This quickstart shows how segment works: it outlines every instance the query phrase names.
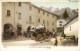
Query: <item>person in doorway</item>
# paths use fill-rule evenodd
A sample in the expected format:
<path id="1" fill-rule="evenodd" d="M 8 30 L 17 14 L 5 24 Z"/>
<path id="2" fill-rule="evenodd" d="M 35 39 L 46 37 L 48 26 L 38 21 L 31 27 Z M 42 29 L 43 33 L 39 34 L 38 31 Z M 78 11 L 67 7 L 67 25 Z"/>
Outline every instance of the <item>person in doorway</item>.
<path id="1" fill-rule="evenodd" d="M 21 25 L 18 25 L 17 28 L 18 33 L 17 31 L 18 35 L 18 36 L 23 34 L 21 33 L 22 29 Z"/>
<path id="2" fill-rule="evenodd" d="M 29 32 L 30 33 L 31 26 L 30 25 L 27 29 L 27 35 L 28 39 L 30 36 Z"/>

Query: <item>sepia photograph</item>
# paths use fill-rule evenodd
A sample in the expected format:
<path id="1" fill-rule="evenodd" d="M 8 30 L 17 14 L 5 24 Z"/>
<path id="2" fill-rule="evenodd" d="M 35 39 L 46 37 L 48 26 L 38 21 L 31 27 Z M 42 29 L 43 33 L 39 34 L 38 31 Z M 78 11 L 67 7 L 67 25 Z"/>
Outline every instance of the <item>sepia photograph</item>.
<path id="1" fill-rule="evenodd" d="M 78 46 L 78 9 L 79 11 L 78 6 L 78 2 L 2 2 L 2 36 L 1 34 L 2 38 L 2 42 L 3 46 Z"/>

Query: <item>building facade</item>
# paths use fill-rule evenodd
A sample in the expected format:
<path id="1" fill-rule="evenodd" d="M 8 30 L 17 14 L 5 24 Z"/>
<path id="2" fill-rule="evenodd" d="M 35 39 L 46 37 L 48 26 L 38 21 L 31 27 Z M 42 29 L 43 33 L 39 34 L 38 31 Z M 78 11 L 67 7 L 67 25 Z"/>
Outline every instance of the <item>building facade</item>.
<path id="1" fill-rule="evenodd" d="M 7 24 L 10 24 L 13 28 L 15 32 L 17 29 L 17 25 L 20 25 L 22 28 L 22 32 L 26 31 L 29 25 L 30 26 L 35 26 L 44 25 L 46 29 L 47 30 L 52 31 L 54 31 L 52 30 L 57 31 L 57 16 L 54 14 L 40 8 L 34 5 L 29 2 L 3 2 L 2 5 L 2 19 L 3 33 L 5 28 L 3 27 Z"/>
<path id="2" fill-rule="evenodd" d="M 57 20 L 57 27 L 63 27 L 67 22 L 63 19 L 61 18 Z"/>
<path id="3" fill-rule="evenodd" d="M 68 36 L 73 36 L 74 35 L 77 39 L 78 37 L 78 17 L 76 17 L 71 20 L 66 24 L 65 23 L 64 30 L 64 34 L 66 34 Z"/>
<path id="4" fill-rule="evenodd" d="M 57 20 L 57 31 L 59 34 L 63 34 L 64 32 L 64 26 L 66 23 L 66 21 L 62 18 L 61 18 Z"/>

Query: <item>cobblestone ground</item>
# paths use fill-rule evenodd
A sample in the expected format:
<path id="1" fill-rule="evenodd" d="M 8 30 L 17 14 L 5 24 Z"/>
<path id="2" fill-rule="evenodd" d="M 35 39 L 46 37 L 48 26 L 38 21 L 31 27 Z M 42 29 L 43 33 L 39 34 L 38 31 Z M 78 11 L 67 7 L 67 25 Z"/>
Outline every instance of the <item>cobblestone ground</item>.
<path id="1" fill-rule="evenodd" d="M 19 36 L 15 39 L 7 40 L 3 41 L 3 45 L 6 46 L 25 46 L 29 45 L 34 46 L 54 46 L 55 42 L 55 38 L 53 38 L 47 39 L 43 41 L 39 41 L 31 40 L 30 38 L 26 38 L 22 36 Z M 73 40 L 69 40 L 61 38 L 62 37 L 57 37 L 58 42 L 57 46 L 77 46 L 77 44 L 75 44 Z"/>

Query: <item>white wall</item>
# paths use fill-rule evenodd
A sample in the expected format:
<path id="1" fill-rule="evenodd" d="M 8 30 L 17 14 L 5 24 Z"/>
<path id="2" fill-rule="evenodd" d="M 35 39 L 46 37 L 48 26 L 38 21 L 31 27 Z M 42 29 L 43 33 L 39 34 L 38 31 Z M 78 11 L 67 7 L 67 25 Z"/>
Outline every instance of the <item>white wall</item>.
<path id="1" fill-rule="evenodd" d="M 57 27 L 63 27 L 66 23 L 67 22 L 63 19 L 58 19 L 57 22 Z M 62 26 L 58 25 L 61 24 L 62 24 Z M 62 23 L 59 22 L 62 21 Z"/>
<path id="2" fill-rule="evenodd" d="M 66 25 L 64 27 L 64 33 L 68 36 L 75 35 L 77 38 L 78 36 L 78 17 L 76 18 Z M 71 27 L 71 32 L 70 29 L 70 25 Z"/>

